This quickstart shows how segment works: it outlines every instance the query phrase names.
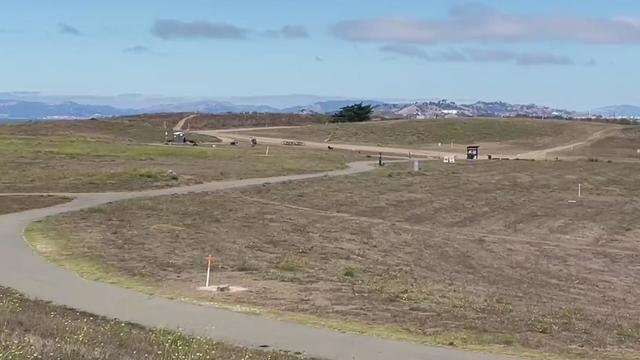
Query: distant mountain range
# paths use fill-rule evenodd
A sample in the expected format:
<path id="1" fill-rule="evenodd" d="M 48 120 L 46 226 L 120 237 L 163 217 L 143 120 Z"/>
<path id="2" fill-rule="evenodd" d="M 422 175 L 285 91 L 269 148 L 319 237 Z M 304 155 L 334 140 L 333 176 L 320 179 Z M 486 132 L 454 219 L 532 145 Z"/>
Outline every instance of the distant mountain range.
<path id="1" fill-rule="evenodd" d="M 117 116 L 130 114 L 136 110 L 125 109 L 121 109 L 106 105 L 92 105 L 80 104 L 73 102 L 64 102 L 56 104 L 51 104 L 39 102 L 34 102 L 10 100 L 0 100 L 0 121 L 5 120 L 53 119 L 85 118 L 109 116 Z"/>
<path id="2" fill-rule="evenodd" d="M 399 117 L 423 119 L 429 118 L 448 117 L 528 117 L 550 118 L 553 117 L 568 118 L 577 116 L 578 113 L 571 111 L 546 107 L 533 104 L 522 105 L 503 102 L 477 102 L 470 104 L 458 104 L 454 102 L 445 100 L 434 102 L 425 102 L 409 104 L 386 104 L 376 107 L 375 111 L 378 115 L 389 118 Z"/>
<path id="3" fill-rule="evenodd" d="M 230 102 L 222 101 L 200 101 L 196 102 L 191 102 L 162 105 L 157 105 L 140 109 L 146 113 L 175 112 L 195 112 L 216 114 L 225 113 L 260 112 L 267 113 L 273 113 L 280 112 L 280 110 L 271 106 L 261 105 L 238 105 Z"/>
<path id="4" fill-rule="evenodd" d="M 0 100 L 0 122 L 28 120 L 82 119 L 96 117 L 108 117 L 149 113 L 172 112 L 197 112 L 214 114 L 255 112 L 274 113 L 331 114 L 343 107 L 360 102 L 374 107 L 374 114 L 379 117 L 388 118 L 415 118 L 419 119 L 460 116 L 465 117 L 514 117 L 518 116 L 547 118 L 554 117 L 566 118 L 577 117 L 588 117 L 587 113 L 582 113 L 532 104 L 521 105 L 502 102 L 477 102 L 469 104 L 460 104 L 448 100 L 393 103 L 375 100 L 345 99 L 330 99 L 300 94 L 299 101 L 323 100 L 294 106 L 278 107 L 256 103 L 261 97 L 248 98 L 253 104 L 239 104 L 229 101 L 212 100 L 184 101 L 140 107 L 124 108 L 101 104 L 100 105 L 84 104 L 70 101 L 58 102 L 25 101 L 14 99 Z M 592 110 L 591 114 L 606 117 L 619 117 L 636 118 L 640 117 L 640 107 L 629 105 L 619 105 Z M 281 98 L 273 97 L 272 101 L 276 101 L 283 105 L 290 105 L 285 96 Z"/>
<path id="5" fill-rule="evenodd" d="M 79 119 L 97 117 L 106 117 L 141 114 L 146 113 L 197 112 L 214 114 L 255 112 L 270 113 L 333 113 L 346 106 L 361 102 L 376 106 L 381 106 L 385 104 L 379 101 L 357 100 L 332 100 L 315 102 L 311 104 L 280 108 L 264 105 L 245 105 L 224 101 L 209 101 L 185 102 L 155 105 L 136 109 L 132 108 L 126 109 L 105 105 L 98 105 L 80 104 L 73 102 L 65 102 L 57 104 L 30 101 L 8 100 L 0 100 L 0 121 L 15 120 L 28 120 Z"/>

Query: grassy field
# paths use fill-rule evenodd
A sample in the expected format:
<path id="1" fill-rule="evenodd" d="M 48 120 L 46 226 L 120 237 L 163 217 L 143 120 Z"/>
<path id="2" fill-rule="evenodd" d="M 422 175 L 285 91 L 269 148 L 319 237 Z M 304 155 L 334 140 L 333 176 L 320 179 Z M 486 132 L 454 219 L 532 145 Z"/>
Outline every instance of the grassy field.
<path id="1" fill-rule="evenodd" d="M 55 205 L 70 201 L 68 198 L 53 196 L 0 196 L 0 215 L 18 212 L 33 209 L 49 207 Z"/>
<path id="2" fill-rule="evenodd" d="M 165 124 L 170 130 L 182 119 L 190 115 L 190 113 L 165 113 L 161 114 L 147 114 L 109 119 L 87 120 L 42 121 L 12 124 L 4 124 L 0 126 L 0 135 L 13 136 L 60 136 L 83 137 L 129 143 L 159 143 L 164 141 Z M 187 122 L 184 129 L 218 129 L 244 127 L 302 125 L 327 122 L 328 118 L 322 115 L 310 116 L 291 114 L 200 114 Z M 188 137 L 204 142 L 216 142 L 215 138 L 190 133 Z"/>
<path id="3" fill-rule="evenodd" d="M 605 128 L 609 125 L 572 121 L 546 121 L 531 119 L 443 119 L 439 120 L 370 122 L 366 123 L 314 125 L 295 128 L 250 131 L 254 135 L 297 139 L 321 142 L 326 140 L 330 142 L 405 147 L 448 151 L 453 141 L 455 151 L 463 151 L 466 146 L 473 144 L 481 145 L 481 151 L 486 154 L 496 153 L 505 154 L 515 154 L 524 150 L 532 150 L 548 148 L 584 139 L 594 132 Z M 438 142 L 443 145 L 438 148 Z"/>
<path id="4" fill-rule="evenodd" d="M 279 353 L 246 349 L 215 342 L 211 340 L 186 336 L 177 332 L 158 329 L 147 329 L 131 324 L 106 319 L 39 301 L 30 300 L 11 290 L 0 287 L 0 360 L 33 360 L 37 359 L 76 360 L 119 360 L 123 359 L 140 360 L 245 360 L 249 359 L 264 360 L 286 360 L 301 359 L 301 357 Z"/>
<path id="5" fill-rule="evenodd" d="M 559 358 L 634 359 L 640 351 L 640 319 L 638 255 L 640 192 L 636 180 L 640 170 L 635 164 L 598 162 L 496 161 L 450 165 L 428 162 L 420 173 L 408 173 L 406 165 L 396 165 L 368 174 L 331 179 L 320 179 L 215 193 L 122 202 L 54 218 L 35 225 L 28 234 L 31 242 L 43 255 L 86 276 L 168 296 L 185 297 L 221 304 L 243 304 L 248 309 L 320 325 L 473 349 L 560 354 Z M 248 287 L 252 290 L 238 294 L 205 295 L 193 290 L 203 282 L 204 257 L 210 253 L 216 257 L 215 281 Z M 576 200 L 577 184 L 581 182 L 584 197 Z"/>
<path id="6" fill-rule="evenodd" d="M 0 181 L 0 192 L 81 192 L 143 189 L 192 184 L 215 180 L 257 177 L 328 170 L 342 167 L 347 162 L 354 159 L 353 155 L 335 152 L 320 153 L 294 149 L 271 149 L 269 158 L 262 156 L 266 150 L 262 147 L 252 148 L 248 146 L 190 147 L 127 144 L 100 139 L 69 135 L 35 136 L 0 136 L 0 168 L 4 169 Z"/>

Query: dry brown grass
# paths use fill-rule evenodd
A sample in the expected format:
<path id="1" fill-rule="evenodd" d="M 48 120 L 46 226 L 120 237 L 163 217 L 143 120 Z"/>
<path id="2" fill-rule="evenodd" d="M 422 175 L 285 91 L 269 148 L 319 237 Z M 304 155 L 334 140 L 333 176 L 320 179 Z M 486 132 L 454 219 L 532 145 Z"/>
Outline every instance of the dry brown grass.
<path id="1" fill-rule="evenodd" d="M 94 262 L 122 277 L 163 282 L 161 293 L 247 305 L 315 316 L 325 319 L 395 328 L 437 344 L 512 346 L 597 359 L 634 358 L 640 351 L 640 323 L 638 255 L 640 193 L 635 180 L 640 172 L 635 164 L 592 162 L 497 161 L 456 164 L 426 163 L 422 173 L 409 173 L 404 164 L 357 176 L 280 184 L 220 193 L 129 201 L 53 218 L 40 227 L 67 258 Z M 216 281 L 250 287 L 251 292 L 211 297 L 193 291 L 203 280 L 203 258 L 210 253 L 217 258 Z M 577 184 L 582 183 L 584 196 L 576 205 L 566 202 L 576 198 Z M 367 331 L 366 325 L 356 329 Z"/>
<path id="2" fill-rule="evenodd" d="M 68 192 L 132 190 L 194 184 L 215 180 L 267 176 L 327 170 L 341 167 L 355 157 L 341 153 L 319 153 L 296 149 L 271 149 L 270 157 L 260 156 L 265 153 L 265 147 L 250 148 L 247 143 L 235 148 L 219 144 L 216 149 L 211 148 L 210 143 L 219 140 L 204 135 L 188 134 L 189 138 L 209 142 L 208 146 L 193 147 L 187 146 L 150 146 L 149 143 L 160 144 L 164 141 L 164 123 L 171 127 L 187 114 L 161 114 L 109 120 L 55 121 L 0 125 L 0 192 Z M 201 115 L 189 123 L 195 128 L 205 126 L 213 128 L 247 124 L 251 124 L 249 115 L 222 115 L 221 115 Z M 264 118 L 277 124 L 311 120 L 311 118 L 294 115 L 269 115 Z M 178 179 L 168 174 L 169 169 L 178 174 Z"/>
<path id="3" fill-rule="evenodd" d="M 573 156 L 588 157 L 592 159 L 607 160 L 640 160 L 640 153 L 637 152 L 640 147 L 640 126 L 624 126 L 619 132 L 605 138 L 596 141 L 584 147 L 577 147 L 573 150 L 561 152 L 558 156 Z"/>
<path id="4" fill-rule="evenodd" d="M 14 213 L 27 210 L 40 208 L 44 208 L 70 201 L 72 199 L 54 196 L 0 196 L 0 215 L 5 214 Z"/>
<path id="5" fill-rule="evenodd" d="M 120 142 L 139 143 L 161 143 L 164 138 L 165 124 L 170 130 L 182 119 L 192 114 L 189 113 L 165 113 L 163 114 L 147 114 L 109 119 L 89 120 L 41 121 L 27 123 L 9 124 L 0 125 L 0 135 L 15 136 L 45 136 L 86 137 L 94 139 L 108 139 Z M 300 125 L 305 125 L 327 121 L 327 116 L 309 116 L 293 114 L 201 114 L 188 121 L 184 130 L 217 129 L 245 127 Z M 195 137 L 202 141 L 214 141 L 213 138 L 190 133 L 190 137 Z"/>
<path id="6" fill-rule="evenodd" d="M 254 114 L 200 114 L 196 117 L 188 121 L 188 127 L 193 130 L 238 128 L 247 127 L 287 126 L 306 125 L 317 123 L 323 123 L 329 121 L 330 117 L 323 115 L 276 114 Z M 155 127 L 164 126 L 165 120 L 171 128 L 181 119 L 192 114 L 188 113 L 164 113 L 162 114 L 148 114 L 117 118 L 111 121 L 130 123 L 144 123 Z"/>
<path id="7" fill-rule="evenodd" d="M 244 360 L 248 359 L 265 360 L 286 360 L 301 359 L 301 357 L 279 353 L 254 350 L 218 343 L 208 339 L 191 337 L 172 331 L 157 329 L 148 329 L 135 325 L 107 319 L 38 301 L 30 300 L 9 289 L 0 287 L 0 360 L 34 360 L 38 359 L 57 360 L 120 360 L 124 359 L 139 360 Z"/>
<path id="8" fill-rule="evenodd" d="M 314 125 L 294 128 L 249 131 L 259 136 L 268 136 L 321 142 L 327 140 L 338 143 L 392 146 L 410 148 L 450 151 L 452 142 L 454 151 L 464 151 L 466 146 L 473 144 L 480 145 L 482 154 L 516 154 L 521 152 L 549 148 L 586 139 L 590 134 L 611 125 L 573 121 L 522 119 L 500 119 L 481 118 L 477 119 L 449 119 L 408 121 L 404 120 L 343 124 Z"/>
<path id="9" fill-rule="evenodd" d="M 339 152 L 315 152 L 302 149 L 271 149 L 269 158 L 264 156 L 265 148 L 261 146 L 251 148 L 247 143 L 240 146 L 199 147 L 138 145 L 70 136 L 32 136 L 6 137 L 0 135 L 0 167 L 2 171 L 0 178 L 0 192 L 82 192 L 144 189 L 186 185 L 218 180 L 268 176 L 329 170 L 344 167 L 346 162 L 354 160 L 355 155 Z M 177 177 L 170 174 L 169 169 L 176 173 Z"/>

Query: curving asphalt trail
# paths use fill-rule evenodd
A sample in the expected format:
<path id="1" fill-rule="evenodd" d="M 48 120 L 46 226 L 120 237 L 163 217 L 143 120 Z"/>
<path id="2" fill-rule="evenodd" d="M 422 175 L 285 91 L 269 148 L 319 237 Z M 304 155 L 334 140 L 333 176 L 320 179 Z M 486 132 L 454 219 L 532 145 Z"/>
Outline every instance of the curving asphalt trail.
<path id="1" fill-rule="evenodd" d="M 302 352 L 310 356 L 338 360 L 371 360 L 394 359 L 410 360 L 427 359 L 450 360 L 499 360 L 507 357 L 471 353 L 450 349 L 426 346 L 353 334 L 349 334 L 220 309 L 213 307 L 196 305 L 147 295 L 108 284 L 85 280 L 73 273 L 47 262 L 28 247 L 23 238 L 23 230 L 29 223 L 48 216 L 84 209 L 115 201 L 134 198 L 212 191 L 256 185 L 306 179 L 324 176 L 342 176 L 373 170 L 372 162 L 350 163 L 347 169 L 320 173 L 240 180 L 222 181 L 186 187 L 135 192 L 90 193 L 78 194 L 70 193 L 54 194 L 74 197 L 74 201 L 56 206 L 0 216 L 0 285 L 14 288 L 30 297 L 42 299 L 91 313 L 147 326 L 179 329 L 190 334 L 209 337 L 229 343 L 253 347 L 268 345 L 272 349 Z"/>

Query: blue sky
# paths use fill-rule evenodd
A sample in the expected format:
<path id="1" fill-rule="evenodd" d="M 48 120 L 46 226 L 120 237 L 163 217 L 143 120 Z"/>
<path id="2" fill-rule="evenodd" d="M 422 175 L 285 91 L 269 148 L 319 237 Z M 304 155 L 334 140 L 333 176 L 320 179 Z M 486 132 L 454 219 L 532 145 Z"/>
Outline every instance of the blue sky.
<path id="1" fill-rule="evenodd" d="M 244 96 L 294 94 L 311 94 L 367 98 L 425 99 L 444 98 L 462 101 L 497 100 L 527 103 L 531 102 L 574 109 L 588 109 L 604 105 L 627 103 L 640 105 L 640 70 L 640 2 L 635 0 L 507 1 L 456 1 L 370 0 L 366 1 L 306 0 L 111 0 L 107 1 L 47 0 L 3 0 L 0 6 L 0 91 L 37 91 L 50 94 L 114 95 L 127 93 L 156 94 L 170 96 Z"/>

